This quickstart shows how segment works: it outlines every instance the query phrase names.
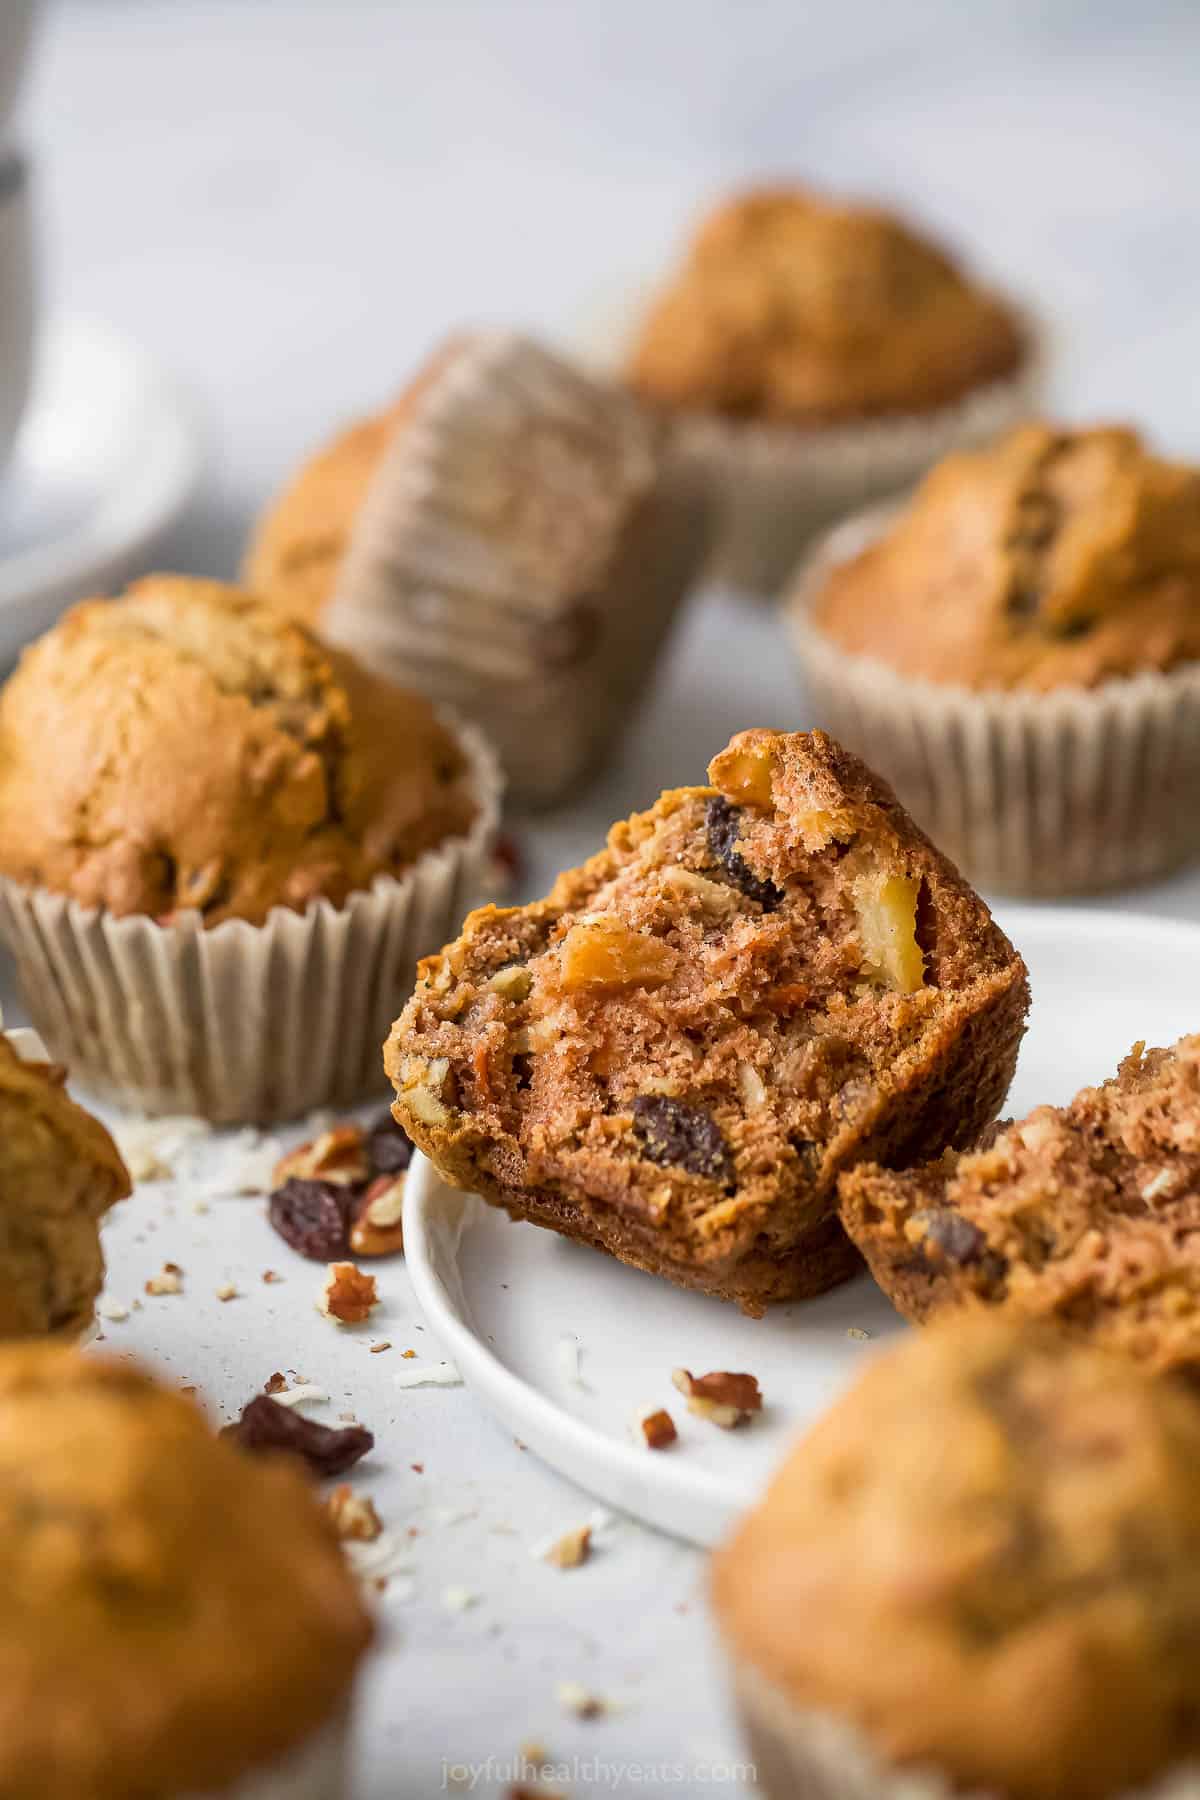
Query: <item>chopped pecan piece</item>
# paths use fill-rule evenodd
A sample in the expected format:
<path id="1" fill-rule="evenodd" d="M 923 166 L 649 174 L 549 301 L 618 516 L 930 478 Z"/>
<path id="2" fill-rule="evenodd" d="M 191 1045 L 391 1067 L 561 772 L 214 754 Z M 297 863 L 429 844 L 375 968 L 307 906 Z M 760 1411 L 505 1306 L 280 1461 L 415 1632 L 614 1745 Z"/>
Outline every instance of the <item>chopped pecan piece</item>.
<path id="1" fill-rule="evenodd" d="M 404 1189 L 404 1174 L 377 1176 L 356 1203 L 357 1208 L 349 1233 L 349 1248 L 355 1254 L 367 1257 L 381 1256 L 403 1252 L 402 1208 Z"/>
<path id="2" fill-rule="evenodd" d="M 560 1569 L 566 1570 L 582 1565 L 590 1556 L 592 1531 L 590 1526 L 582 1526 L 566 1533 L 545 1552 L 543 1560 Z"/>
<path id="3" fill-rule="evenodd" d="M 746 1422 L 752 1414 L 762 1409 L 762 1398 L 757 1379 L 751 1374 L 719 1371 L 696 1377 L 687 1369 L 677 1368 L 672 1373 L 673 1384 L 687 1399 L 689 1411 L 725 1429 L 732 1429 Z"/>
<path id="4" fill-rule="evenodd" d="M 337 1536 L 344 1540 L 373 1541 L 380 1536 L 383 1526 L 372 1500 L 367 1496 L 358 1495 L 348 1484 L 340 1484 L 329 1496 L 325 1505 Z"/>
<path id="5" fill-rule="evenodd" d="M 317 1180 L 342 1185 L 352 1185 L 366 1180 L 370 1173 L 365 1132 L 357 1125 L 345 1124 L 333 1127 L 287 1153 L 276 1165 L 273 1176 L 276 1188 L 292 1179 Z"/>

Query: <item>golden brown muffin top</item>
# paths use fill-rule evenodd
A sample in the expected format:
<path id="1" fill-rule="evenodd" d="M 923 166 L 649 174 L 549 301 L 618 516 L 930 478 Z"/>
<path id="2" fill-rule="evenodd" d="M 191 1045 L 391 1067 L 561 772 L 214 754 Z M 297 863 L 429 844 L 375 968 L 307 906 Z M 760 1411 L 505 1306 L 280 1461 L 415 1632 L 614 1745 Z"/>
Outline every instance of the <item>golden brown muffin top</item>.
<path id="1" fill-rule="evenodd" d="M 144 912 L 162 920 L 195 907 L 209 926 L 234 917 L 260 924 L 274 905 L 301 909 L 318 895 L 338 904 L 381 874 L 401 874 L 423 852 L 467 828 L 475 810 L 466 758 L 426 701 L 385 682 L 249 595 L 213 582 L 158 574 L 138 583 L 119 600 L 84 602 L 27 652 L 0 696 L 0 873 L 121 915 Z"/>
<path id="2" fill-rule="evenodd" d="M 631 358 L 630 380 L 647 398 L 667 406 L 791 424 L 818 424 L 883 414 L 925 411 L 958 399 L 971 389 L 1013 373 L 1027 352 L 1018 323 L 1005 305 L 970 282 L 944 251 L 880 208 L 835 202 L 797 187 L 755 189 L 725 202 L 704 220 L 677 275 L 656 299 Z"/>
<path id="3" fill-rule="evenodd" d="M 197 1408 L 126 1364 L 43 1344 L 0 1349 L 0 1777 L 0 1800 L 52 1794 L 55 1800 L 127 1800 L 220 1787 L 316 1733 L 338 1712 L 372 1631 L 353 1578 L 302 1473 L 283 1458 L 252 1459 L 212 1435 Z"/>
<path id="4" fill-rule="evenodd" d="M 130 1193 L 130 1178 L 109 1134 L 100 1122 L 71 1100 L 64 1087 L 65 1071 L 56 1065 L 22 1060 L 8 1039 L 0 1033 L 0 1338 L 77 1334 L 89 1324 L 104 1275 L 97 1223 L 110 1206 Z"/>
<path id="5" fill-rule="evenodd" d="M 815 600 L 814 619 L 825 632 L 850 651 L 874 657 L 905 674 L 977 688 L 1089 687 L 1143 670 L 1166 670 L 1200 655 L 1200 470 L 1155 457 L 1133 430 L 1112 427 L 1074 429 L 1031 422 L 988 448 L 949 456 L 926 477 L 911 503 L 882 537 L 851 560 L 833 569 Z"/>
<path id="6" fill-rule="evenodd" d="M 259 516 L 241 570 L 246 586 L 305 624 L 316 625 L 332 595 L 358 514 L 391 442 L 412 414 L 425 390 L 459 349 L 462 340 L 455 335 L 434 351 L 398 396 L 388 406 L 349 425 L 302 464 Z"/>
<path id="7" fill-rule="evenodd" d="M 1191 1391 L 1042 1328 L 979 1318 L 933 1327 L 878 1360 L 803 1440 L 714 1564 L 715 1604 L 734 1653 L 802 1708 L 831 1712 L 860 1726 L 885 1761 L 936 1765 L 957 1787 L 1005 1794 L 1007 1800 L 1097 1800 L 1126 1791 L 1200 1751 L 1200 1442 L 1200 1409 Z"/>

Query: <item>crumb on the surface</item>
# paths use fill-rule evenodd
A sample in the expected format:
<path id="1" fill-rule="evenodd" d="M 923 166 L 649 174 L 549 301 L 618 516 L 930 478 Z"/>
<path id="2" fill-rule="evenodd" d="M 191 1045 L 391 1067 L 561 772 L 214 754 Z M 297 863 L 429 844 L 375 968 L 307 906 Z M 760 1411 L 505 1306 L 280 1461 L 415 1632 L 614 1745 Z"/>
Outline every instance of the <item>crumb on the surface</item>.
<path id="1" fill-rule="evenodd" d="M 318 1311 L 340 1325 L 362 1324 L 368 1317 L 379 1301 L 376 1278 L 361 1271 L 353 1262 L 330 1263 L 317 1304 Z"/>
<path id="2" fill-rule="evenodd" d="M 390 1340 L 383 1340 L 375 1343 L 370 1346 L 370 1354 L 379 1354 L 390 1350 L 392 1347 Z"/>
<path id="3" fill-rule="evenodd" d="M 227 1282 L 218 1287 L 215 1291 L 216 1298 L 222 1302 L 228 1302 L 238 1297 L 238 1290 L 234 1284 Z"/>
<path id="4" fill-rule="evenodd" d="M 346 1483 L 336 1487 L 327 1499 L 326 1508 L 337 1535 L 340 1539 L 368 1542 L 378 1539 L 384 1529 L 371 1497 L 358 1494 Z"/>
<path id="5" fill-rule="evenodd" d="M 854 1326 L 849 1326 L 846 1332 L 847 1337 L 856 1341 L 867 1341 L 870 1337 L 870 1333 L 862 1327 Z"/>
<path id="6" fill-rule="evenodd" d="M 664 1408 L 652 1408 L 639 1413 L 634 1420 L 634 1436 L 647 1448 L 654 1451 L 664 1450 L 677 1441 L 678 1433 L 670 1413 Z"/>
<path id="7" fill-rule="evenodd" d="M 559 1681 L 556 1687 L 556 1697 L 563 1710 L 582 1720 L 599 1718 L 607 1709 L 606 1702 L 578 1681 Z"/>
<path id="8" fill-rule="evenodd" d="M 101 1318 L 107 1321 L 116 1322 L 122 1322 L 128 1319 L 130 1315 L 130 1309 L 125 1305 L 115 1300 L 100 1300 L 97 1310 Z"/>
<path id="9" fill-rule="evenodd" d="M 586 1525 L 569 1531 L 548 1545 L 542 1545 L 537 1552 L 538 1558 L 561 1570 L 568 1570 L 582 1565 L 590 1558 L 592 1547 L 592 1526 Z"/>
<path id="10" fill-rule="evenodd" d="M 479 1603 L 480 1595 L 461 1585 L 450 1585 L 443 1590 L 442 1601 L 447 1610 L 454 1612 L 463 1612 L 471 1609 Z"/>
<path id="11" fill-rule="evenodd" d="M 261 1280 L 265 1284 L 272 1284 L 280 1282 L 284 1279 L 274 1269 L 267 1269 L 262 1272 Z"/>
<path id="12" fill-rule="evenodd" d="M 144 1285 L 146 1295 L 155 1296 L 178 1295 L 183 1291 L 182 1270 L 178 1264 L 167 1262 L 160 1273 L 147 1279 Z"/>
<path id="13" fill-rule="evenodd" d="M 274 1371 L 264 1385 L 264 1392 L 273 1396 L 287 1390 L 287 1380 L 281 1371 Z"/>

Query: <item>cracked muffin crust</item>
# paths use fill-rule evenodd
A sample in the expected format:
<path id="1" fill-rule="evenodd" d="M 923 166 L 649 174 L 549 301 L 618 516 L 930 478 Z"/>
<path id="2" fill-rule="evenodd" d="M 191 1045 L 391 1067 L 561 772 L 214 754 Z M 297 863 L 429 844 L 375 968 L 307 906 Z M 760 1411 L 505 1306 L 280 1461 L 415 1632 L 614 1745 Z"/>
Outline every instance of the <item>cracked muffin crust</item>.
<path id="1" fill-rule="evenodd" d="M 876 659 L 903 674 L 975 688 L 1086 688 L 1143 670 L 1167 670 L 1200 656 L 1200 470 L 1153 456 L 1133 430 L 1104 428 L 1069 429 L 1040 423 L 1021 426 L 992 447 L 950 456 L 929 474 L 911 503 L 880 539 L 830 571 L 811 608 L 815 624 L 844 650 Z"/>
<path id="2" fill-rule="evenodd" d="M 105 1276 L 98 1224 L 109 1208 L 132 1191 L 127 1171 L 105 1127 L 66 1095 L 64 1070 L 48 1063 L 22 1060 L 8 1039 L 0 1032 L 0 1339 L 49 1335 L 72 1337 L 87 1329 Z"/>
<path id="3" fill-rule="evenodd" d="M 1111 1080 L 1081 1091 L 1066 1108 L 1043 1106 L 999 1132 L 992 1146 L 966 1155 L 952 1153 L 903 1175 L 864 1165 L 841 1178 L 841 1218 L 883 1289 L 906 1316 L 920 1322 L 945 1310 L 987 1308 L 1045 1320 L 1161 1369 L 1200 1369 L 1200 1035 L 1166 1049 L 1134 1048 Z"/>
<path id="4" fill-rule="evenodd" d="M 653 304 L 627 371 L 634 390 L 661 406 L 792 425 L 819 425 L 889 414 L 931 411 L 1014 372 L 1028 355 L 1021 328 L 1005 304 L 968 280 L 946 252 L 880 208 L 839 203 L 799 188 L 756 189 L 723 203 L 703 222 L 680 271 Z"/>
<path id="5" fill-rule="evenodd" d="M 121 916 L 140 912 L 166 923 L 182 910 L 199 910 L 207 927 L 235 917 L 259 925 L 276 905 L 301 910 L 317 896 L 338 905 L 381 874 L 402 875 L 424 852 L 465 831 L 476 811 L 464 753 L 425 701 L 389 684 L 248 595 L 214 582 L 158 575 L 139 582 L 117 601 L 86 601 L 27 652 L 0 696 L 0 875 Z"/>
<path id="6" fill-rule="evenodd" d="M 357 1587 L 307 1479 L 287 1456 L 252 1458 L 213 1436 L 197 1407 L 126 1363 L 49 1346 L 0 1349 L 0 1690 L 0 1798 L 52 1795 L 58 1800 L 133 1800 L 230 1788 L 251 1771 L 264 1771 L 341 1718 L 372 1629 Z"/>
<path id="7" fill-rule="evenodd" d="M 976 1139 L 1007 1092 L 1028 1000 L 1025 968 L 980 901 L 911 823 L 887 787 L 822 733 L 789 735 L 759 730 L 740 733 L 709 767 L 713 787 L 667 791 L 652 809 L 612 828 L 606 850 L 559 878 L 548 899 L 524 907 L 471 913 L 457 942 L 421 965 L 416 991 L 389 1038 L 384 1060 L 397 1091 L 394 1115 L 447 1179 L 501 1206 L 679 1282 L 735 1300 L 753 1314 L 770 1302 L 818 1292 L 850 1272 L 853 1258 L 832 1214 L 837 1171 L 862 1156 L 901 1161 Z"/>
<path id="8" fill-rule="evenodd" d="M 713 1592 L 764 1789 L 775 1800 L 803 1792 L 908 1795 L 927 1773 L 946 1789 L 1024 1800 L 1109 1800 L 1200 1756 L 1200 1522 L 1200 1410 L 1182 1386 L 1042 1326 L 979 1318 L 939 1326 L 878 1359 L 804 1439 L 713 1564 Z M 876 1781 L 853 1784 L 844 1739 L 832 1771 L 826 1761 L 830 1720 L 841 1722 L 876 1761 Z"/>

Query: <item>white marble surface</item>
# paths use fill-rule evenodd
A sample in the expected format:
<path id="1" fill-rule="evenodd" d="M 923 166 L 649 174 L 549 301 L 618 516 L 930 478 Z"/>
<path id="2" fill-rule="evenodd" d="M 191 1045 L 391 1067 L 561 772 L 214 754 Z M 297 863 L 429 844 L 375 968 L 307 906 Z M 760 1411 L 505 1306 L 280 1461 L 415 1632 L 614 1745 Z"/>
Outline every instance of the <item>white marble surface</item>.
<path id="1" fill-rule="evenodd" d="M 176 567 L 231 573 L 251 514 L 294 459 L 338 418 L 387 394 L 440 332 L 465 320 L 520 321 L 567 338 L 625 275 L 657 266 L 704 195 L 750 173 L 794 170 L 910 203 L 1040 305 L 1054 328 L 1054 400 L 1069 413 L 1133 415 L 1178 449 L 1200 454 L 1200 203 L 1196 93 L 1200 14 L 1187 0 L 938 3 L 799 6 L 784 0 L 592 0 L 592 4 L 492 0 L 74 0 L 50 10 L 20 131 L 34 153 L 47 303 L 110 320 L 154 349 L 192 384 L 210 419 L 216 456 L 204 495 L 163 553 Z M 534 1564 L 526 1545 L 587 1515 L 587 1501 L 524 1456 L 458 1389 L 402 1395 L 377 1416 L 391 1467 L 423 1462 L 400 1526 L 418 1525 L 412 1597 L 388 1601 L 389 1643 L 372 1679 L 364 1724 L 360 1800 L 426 1799 L 440 1790 L 444 1762 L 501 1761 L 534 1736 L 559 1757 L 593 1759 L 566 1784 L 575 1800 L 620 1791 L 737 1792 L 701 1765 L 737 1754 L 703 1617 L 701 1558 L 674 1543 L 623 1525 L 591 1566 L 566 1576 Z M 593 841 L 606 820 L 697 772 L 730 730 L 746 723 L 804 723 L 806 714 L 772 619 L 712 594 L 687 619 L 647 717 L 604 782 L 532 838 L 531 884 Z M 124 1328 L 188 1379 L 207 1369 L 222 1401 L 302 1352 L 288 1348 L 294 1282 L 227 1307 L 152 1302 Z M 113 1287 L 134 1292 L 170 1239 L 208 1271 L 226 1229 L 240 1259 L 279 1260 L 253 1202 L 224 1202 L 202 1224 L 147 1187 L 121 1230 Z M 573 1678 L 625 1703 L 607 1719 L 583 1724 L 560 1713 L 553 1687 Z M 1117 902 L 1200 917 L 1200 881 L 1193 873 Z M 386 1364 L 339 1347 L 336 1371 L 365 1419 Z M 389 1336 L 417 1330 L 401 1271 L 388 1272 Z M 480 1596 L 469 1612 L 449 1612 L 442 1594 L 457 1585 Z M 477 1775 L 475 1793 L 503 1793 L 496 1769 Z M 636 1784 L 621 1764 L 649 1765 Z"/>

